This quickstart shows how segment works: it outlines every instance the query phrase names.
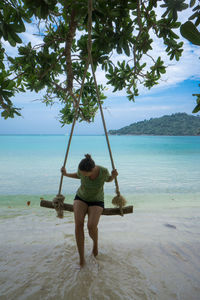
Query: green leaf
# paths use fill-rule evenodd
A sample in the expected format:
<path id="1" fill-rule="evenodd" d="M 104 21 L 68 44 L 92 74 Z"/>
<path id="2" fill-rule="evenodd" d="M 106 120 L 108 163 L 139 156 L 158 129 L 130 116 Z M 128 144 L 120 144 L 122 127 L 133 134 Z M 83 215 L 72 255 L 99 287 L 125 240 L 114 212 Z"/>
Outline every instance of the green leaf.
<path id="1" fill-rule="evenodd" d="M 9 56 L 7 58 L 10 62 L 14 64 L 15 63 L 15 59 Z"/>
<path id="2" fill-rule="evenodd" d="M 123 42 L 123 49 L 126 55 L 129 56 L 130 56 L 130 50 L 128 45 L 129 44 L 125 42 L 124 44 Z"/>
<path id="3" fill-rule="evenodd" d="M 193 110 L 192 113 L 196 113 L 200 111 L 200 104 L 199 102 Z"/>
<path id="4" fill-rule="evenodd" d="M 14 40 L 13 39 L 11 35 L 10 34 L 9 32 L 8 34 L 8 42 L 9 42 L 11 46 L 15 47 L 16 45 L 16 41 Z"/>
<path id="5" fill-rule="evenodd" d="M 190 7 L 193 7 L 195 4 L 196 0 L 191 0 L 190 3 Z"/>
<path id="6" fill-rule="evenodd" d="M 20 37 L 13 31 L 10 31 L 9 33 L 12 37 L 15 42 L 18 43 L 22 43 L 22 41 Z"/>
<path id="7" fill-rule="evenodd" d="M 180 31 L 183 37 L 190 41 L 192 44 L 200 46 L 200 33 L 195 26 L 191 21 L 188 21 L 186 22 L 182 25 L 181 26 Z"/>
<path id="8" fill-rule="evenodd" d="M 11 80 L 10 81 L 7 87 L 8 90 L 12 90 L 15 85 L 15 82 Z"/>
<path id="9" fill-rule="evenodd" d="M 117 52 L 118 54 L 122 54 L 122 50 L 120 46 L 118 44 L 117 47 Z"/>
<path id="10" fill-rule="evenodd" d="M 159 69 L 161 71 L 159 72 L 163 74 L 167 72 L 166 71 L 165 67 L 163 67 Z"/>
<path id="11" fill-rule="evenodd" d="M 199 15 L 195 22 L 195 26 L 198 27 L 200 23 L 200 13 Z"/>
<path id="12" fill-rule="evenodd" d="M 188 20 L 192 20 L 199 16 L 199 14 L 200 13 L 196 12 L 188 18 L 190 19 Z"/>
<path id="13" fill-rule="evenodd" d="M 23 22 L 21 24 L 17 25 L 15 24 L 14 26 L 15 32 L 19 33 L 24 32 L 25 32 L 26 29 Z"/>
<path id="14" fill-rule="evenodd" d="M 200 110 L 200 94 L 194 94 L 191 96 L 197 96 L 197 101 L 196 99 L 197 105 L 192 112 L 195 113 L 199 112 Z"/>
<path id="15" fill-rule="evenodd" d="M 6 97 L 4 98 L 8 97 L 12 97 L 13 96 L 13 92 L 5 91 L 5 89 L 2 93 L 3 97 Z"/>

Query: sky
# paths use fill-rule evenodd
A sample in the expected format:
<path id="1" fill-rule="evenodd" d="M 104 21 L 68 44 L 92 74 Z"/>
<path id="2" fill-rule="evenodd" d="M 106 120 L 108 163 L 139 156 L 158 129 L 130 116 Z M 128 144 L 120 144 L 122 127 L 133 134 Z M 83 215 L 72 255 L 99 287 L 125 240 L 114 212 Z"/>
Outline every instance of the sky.
<path id="1" fill-rule="evenodd" d="M 105 74 L 99 69 L 96 73 L 98 83 L 102 83 L 107 88 L 105 93 L 107 97 L 104 104 L 104 113 L 107 126 L 107 130 L 114 129 L 118 129 L 136 122 L 165 115 L 170 115 L 179 112 L 183 112 L 191 114 L 193 109 L 196 105 L 196 98 L 191 94 L 199 93 L 200 65 L 200 48 L 193 45 L 183 38 L 180 39 L 184 41 L 184 51 L 182 57 L 178 62 L 169 60 L 164 50 L 164 47 L 159 39 L 154 38 L 153 49 L 150 54 L 154 57 L 161 56 L 168 66 L 167 70 L 159 84 L 150 90 L 140 87 L 140 95 L 136 97 L 135 102 L 130 102 L 126 96 L 125 90 L 113 93 L 111 87 L 106 84 Z M 17 94 L 12 100 L 16 107 L 22 107 L 22 117 L 17 117 L 5 120 L 0 117 L 0 134 L 69 134 L 71 127 L 70 124 L 62 127 L 59 121 L 59 115 L 60 105 L 56 104 L 51 107 L 47 107 L 36 99 L 42 98 L 43 92 L 37 93 L 26 92 L 22 94 Z M 81 122 L 76 124 L 74 134 L 81 135 L 100 134 L 104 134 L 100 113 L 97 113 L 94 123 Z M 27 24 L 27 31 L 23 36 L 23 42 L 27 43 L 30 39 L 33 45 L 42 42 L 37 36 L 33 36 L 34 30 L 33 25 Z M 7 42 L 3 42 L 9 55 L 13 56 L 17 53 L 17 49 L 10 46 Z M 179 17 L 179 21 L 185 22 L 191 14 L 191 10 L 185 10 Z M 119 60 L 125 59 L 124 55 L 119 56 L 115 54 L 114 59 Z M 158 10 L 158 16 L 162 12 Z"/>

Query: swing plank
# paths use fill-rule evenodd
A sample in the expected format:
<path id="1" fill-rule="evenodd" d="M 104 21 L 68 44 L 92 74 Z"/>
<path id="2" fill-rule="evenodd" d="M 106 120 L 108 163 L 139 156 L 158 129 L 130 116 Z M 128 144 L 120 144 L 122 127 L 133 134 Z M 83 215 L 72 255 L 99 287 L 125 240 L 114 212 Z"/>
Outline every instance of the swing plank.
<path id="1" fill-rule="evenodd" d="M 121 215 L 120 213 L 120 209 L 118 208 L 104 208 L 102 215 Z M 48 201 L 43 199 L 42 201 L 41 199 L 40 205 L 41 207 L 50 208 L 54 209 L 54 206 L 52 201 Z M 123 214 L 126 214 L 133 213 L 133 206 L 125 206 L 127 207 L 123 207 Z M 71 204 L 64 203 L 64 210 L 66 211 L 73 212 L 73 205 Z"/>

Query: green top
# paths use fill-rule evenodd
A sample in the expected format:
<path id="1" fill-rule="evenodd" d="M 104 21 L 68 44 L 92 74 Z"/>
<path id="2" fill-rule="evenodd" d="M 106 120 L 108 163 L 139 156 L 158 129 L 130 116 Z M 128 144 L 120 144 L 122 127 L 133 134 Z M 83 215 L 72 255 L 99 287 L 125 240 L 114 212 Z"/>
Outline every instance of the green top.
<path id="1" fill-rule="evenodd" d="M 81 185 L 77 191 L 77 195 L 84 200 L 89 202 L 98 201 L 104 201 L 104 191 L 103 187 L 105 182 L 109 180 L 110 175 L 109 170 L 101 166 L 99 166 L 100 168 L 98 177 L 94 179 L 90 179 L 90 178 L 81 174 L 79 168 L 77 174 L 77 175 L 81 180 Z"/>

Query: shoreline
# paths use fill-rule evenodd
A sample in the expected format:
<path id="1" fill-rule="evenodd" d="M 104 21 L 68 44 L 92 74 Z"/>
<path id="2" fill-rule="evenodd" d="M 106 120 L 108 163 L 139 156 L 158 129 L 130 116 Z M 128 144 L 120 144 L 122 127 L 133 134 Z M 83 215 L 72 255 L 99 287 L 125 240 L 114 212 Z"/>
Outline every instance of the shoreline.
<path id="1" fill-rule="evenodd" d="M 150 209 L 154 210 L 159 209 L 168 209 L 196 207 L 200 207 L 200 192 L 192 193 L 139 193 L 125 194 L 122 192 L 120 193 L 126 198 L 127 202 L 127 206 L 132 205 L 134 206 L 134 211 L 137 209 L 148 210 Z M 52 201 L 56 194 L 47 194 L 33 195 L 29 194 L 3 195 L 0 194 L 0 207 L 5 208 L 24 208 L 28 207 L 28 209 L 33 208 L 40 208 L 40 198 L 44 198 L 45 200 Z M 115 207 L 111 204 L 114 194 L 105 194 L 105 207 Z M 65 197 L 64 203 L 73 204 L 74 194 L 69 194 L 63 193 Z M 30 202 L 30 206 L 27 206 L 27 202 Z"/>

